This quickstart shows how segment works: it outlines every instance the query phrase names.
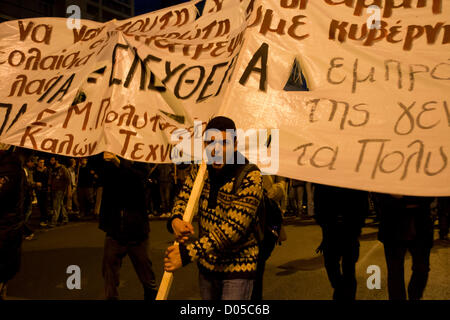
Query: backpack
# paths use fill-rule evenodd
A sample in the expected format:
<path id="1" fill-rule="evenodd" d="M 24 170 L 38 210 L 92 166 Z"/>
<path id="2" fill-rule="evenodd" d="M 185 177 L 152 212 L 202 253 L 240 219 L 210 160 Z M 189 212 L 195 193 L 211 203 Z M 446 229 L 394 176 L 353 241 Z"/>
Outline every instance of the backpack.
<path id="1" fill-rule="evenodd" d="M 264 262 L 269 258 L 275 246 L 279 240 L 282 223 L 282 212 L 277 202 L 267 196 L 266 190 L 263 190 L 263 195 L 256 213 L 255 233 L 260 250 L 260 257 Z M 242 168 L 236 178 L 233 188 L 233 192 L 235 195 L 244 178 L 248 173 L 259 169 L 255 164 L 245 164 Z"/>

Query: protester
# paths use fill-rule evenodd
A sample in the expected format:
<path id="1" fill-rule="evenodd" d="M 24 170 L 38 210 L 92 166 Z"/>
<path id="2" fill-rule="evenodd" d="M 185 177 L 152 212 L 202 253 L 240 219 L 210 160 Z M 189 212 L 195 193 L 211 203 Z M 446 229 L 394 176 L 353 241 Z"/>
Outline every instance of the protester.
<path id="1" fill-rule="evenodd" d="M 36 195 L 39 208 L 40 212 L 40 226 L 45 228 L 48 224 L 48 215 L 49 217 L 48 210 L 48 189 L 49 173 L 47 168 L 45 165 L 45 158 L 39 158 L 37 167 L 34 172 L 34 180 L 36 184 Z"/>
<path id="2" fill-rule="evenodd" d="M 79 204 L 80 216 L 83 219 L 89 219 L 94 217 L 95 196 L 94 187 L 94 182 L 96 175 L 96 173 L 93 168 L 89 164 L 87 158 L 81 158 L 81 165 L 79 169 L 78 186 L 78 200 Z"/>
<path id="3" fill-rule="evenodd" d="M 171 209 L 171 196 L 172 190 L 174 183 L 172 164 L 161 164 L 157 166 L 158 178 L 158 182 L 160 190 L 161 204 L 160 212 L 162 217 L 169 217 Z"/>
<path id="4" fill-rule="evenodd" d="M 314 211 L 314 196 L 315 186 L 314 184 L 310 182 L 306 182 L 306 186 L 307 204 L 307 214 L 306 218 L 309 219 L 309 218 L 313 218 L 315 214 Z"/>
<path id="5" fill-rule="evenodd" d="M 33 208 L 34 191 L 35 185 L 33 174 L 35 163 L 33 157 L 27 152 L 24 169 L 25 174 L 27 179 L 26 189 L 24 201 L 24 210 L 25 214 L 24 225 L 24 234 L 26 240 L 32 240 L 34 237 L 34 233 L 28 225 L 28 223 L 32 214 Z"/>
<path id="6" fill-rule="evenodd" d="M 290 182 L 288 188 L 288 204 L 290 208 L 289 212 L 290 211 L 294 213 L 294 215 L 303 219 L 312 219 L 314 215 L 314 188 L 313 183 L 294 179 L 290 179 Z M 307 201 L 305 205 L 304 199 L 305 191 Z"/>
<path id="7" fill-rule="evenodd" d="M 174 190 L 175 196 L 181 191 L 181 190 L 186 180 L 186 178 L 189 173 L 191 168 L 190 164 L 181 163 L 176 165 L 176 175 L 175 192 Z"/>
<path id="8" fill-rule="evenodd" d="M 53 216 L 53 201 L 54 197 L 53 193 L 51 189 L 50 183 L 49 183 L 48 184 L 48 196 L 49 212 L 50 216 Z M 53 170 L 55 169 L 56 157 L 54 156 L 50 156 L 47 167 L 48 169 L 49 177 L 49 181 L 50 182 L 50 178 L 52 175 Z M 49 221 L 49 226 L 51 225 L 51 221 Z"/>
<path id="9" fill-rule="evenodd" d="M 390 300 L 406 300 L 406 294 L 404 274 L 405 252 L 409 251 L 412 257 L 412 275 L 408 287 L 408 298 L 411 300 L 417 300 L 421 299 L 428 279 L 430 254 L 433 243 L 434 233 L 430 207 L 433 198 L 425 197 L 418 197 L 383 194 L 376 194 L 376 202 L 379 212 L 380 222 L 378 239 L 383 242 L 388 273 L 388 291 Z"/>
<path id="10" fill-rule="evenodd" d="M 244 164 L 236 164 L 244 157 L 237 152 L 236 128 L 234 123 L 231 119 L 224 117 L 215 117 L 206 125 L 205 142 L 209 163 L 207 167 L 207 175 L 199 202 L 199 240 L 187 242 L 188 238 L 193 234 L 194 229 L 191 224 L 182 220 L 198 169 L 198 165 L 193 165 L 191 170 L 181 191 L 178 195 L 168 225 L 169 231 L 173 231 L 180 244 L 169 247 L 166 252 L 165 263 L 165 271 L 172 272 L 191 262 L 197 262 L 199 269 L 199 284 L 201 297 L 205 300 L 250 300 L 252 293 L 253 285 L 256 278 L 256 273 L 259 250 L 254 228 L 256 217 L 256 212 L 262 196 L 262 180 L 260 171 L 251 171 L 244 178 L 236 194 L 231 194 L 232 186 Z"/>
<path id="11" fill-rule="evenodd" d="M 281 208 L 283 202 L 286 197 L 286 186 L 287 182 L 285 178 L 275 176 L 267 175 L 262 176 L 263 180 L 263 190 L 267 193 L 267 197 L 274 200 L 278 205 Z M 257 276 L 255 281 L 251 300 L 258 301 L 263 300 L 263 282 L 265 267 L 266 262 L 275 246 L 275 242 L 273 245 L 269 247 L 265 248 L 259 247 L 259 254 L 257 266 Z M 279 241 L 284 241 L 286 236 L 283 229 L 282 229 L 278 238 Z"/>
<path id="12" fill-rule="evenodd" d="M 146 194 L 147 210 L 149 215 L 156 216 L 160 216 L 161 214 L 160 207 L 161 203 L 160 192 L 160 188 L 158 182 L 158 173 L 156 169 L 158 168 L 159 164 L 150 164 L 148 170 L 146 189 Z"/>
<path id="13" fill-rule="evenodd" d="M 21 261 L 21 250 L 23 233 L 24 211 L 24 199 L 26 190 L 26 178 L 25 173 L 22 167 L 22 163 L 17 154 L 8 150 L 4 150 L 6 146 L 2 144 L 0 150 L 0 246 L 0 300 L 4 299 L 6 295 L 6 288 L 7 282 L 13 278 L 19 270 Z"/>
<path id="14" fill-rule="evenodd" d="M 325 266 L 330 283 L 334 290 L 333 295 L 333 300 L 355 300 L 356 296 L 357 281 L 355 275 L 355 265 L 359 257 L 359 237 L 368 212 L 368 197 L 367 192 L 322 185 L 316 185 L 315 194 L 315 207 L 316 219 L 322 230 L 322 242 L 317 251 L 323 252 Z"/>
<path id="15" fill-rule="evenodd" d="M 51 223 L 48 227 L 53 227 L 57 225 L 61 213 L 62 216 L 62 223 L 63 225 L 68 223 L 68 214 L 65 207 L 64 203 L 64 199 L 68 192 L 70 192 L 70 177 L 67 168 L 61 163 L 62 159 L 60 157 L 56 157 L 55 165 L 52 171 L 50 176 L 49 183 L 53 197 L 53 201 L 52 205 L 53 211 L 53 215 Z"/>
<path id="16" fill-rule="evenodd" d="M 71 193 L 67 195 L 67 208 L 68 212 L 72 214 L 76 213 L 76 212 L 79 207 L 77 191 L 77 164 L 76 160 L 72 158 L 72 159 L 69 160 L 69 165 L 68 170 L 70 178 L 71 189 Z"/>
<path id="17" fill-rule="evenodd" d="M 439 233 L 439 239 L 442 240 L 448 240 L 449 228 L 450 203 L 450 197 L 439 197 L 438 200 L 438 205 L 437 207 L 438 211 Z"/>
<path id="18" fill-rule="evenodd" d="M 305 187 L 305 181 L 298 180 L 294 179 L 290 179 L 289 190 L 289 203 L 291 210 L 294 210 L 294 215 L 302 217 L 306 215 L 304 203 L 303 203 Z"/>
<path id="19" fill-rule="evenodd" d="M 147 176 L 146 164 L 135 163 L 118 157 L 110 153 L 104 152 L 105 161 L 103 174 L 101 176 L 101 184 L 103 185 L 102 204 L 100 211 L 99 228 L 106 233 L 102 271 L 105 285 L 105 295 L 107 300 L 115 300 L 119 298 L 118 288 L 119 284 L 119 274 L 122 260 L 128 253 L 138 277 L 144 287 L 144 300 L 155 300 L 157 292 L 157 287 L 151 261 L 148 256 L 149 237 L 149 225 L 145 199 L 145 180 Z"/>

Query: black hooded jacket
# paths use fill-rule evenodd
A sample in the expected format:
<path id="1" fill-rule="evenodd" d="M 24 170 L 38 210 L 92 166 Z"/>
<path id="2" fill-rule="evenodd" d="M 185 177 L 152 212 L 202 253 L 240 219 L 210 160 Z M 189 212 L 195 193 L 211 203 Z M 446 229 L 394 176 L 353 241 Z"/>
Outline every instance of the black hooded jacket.
<path id="1" fill-rule="evenodd" d="M 135 163 L 124 159 L 120 159 L 120 164 L 118 167 L 112 162 L 105 161 L 100 175 L 101 183 L 103 187 L 102 199 L 99 222 L 99 228 L 107 233 L 107 235 L 124 244 L 143 241 L 148 238 L 149 228 L 149 224 L 145 198 L 145 181 L 148 175 L 147 164 Z"/>

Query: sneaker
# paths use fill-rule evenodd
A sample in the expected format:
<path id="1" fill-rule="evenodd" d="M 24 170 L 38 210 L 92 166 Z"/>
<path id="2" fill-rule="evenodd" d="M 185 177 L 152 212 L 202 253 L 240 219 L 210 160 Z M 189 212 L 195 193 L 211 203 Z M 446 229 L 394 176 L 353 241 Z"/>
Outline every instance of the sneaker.
<path id="1" fill-rule="evenodd" d="M 42 226 L 43 228 L 48 226 L 49 225 L 45 222 L 41 222 L 40 224 L 41 228 Z"/>
<path id="2" fill-rule="evenodd" d="M 28 240 L 28 241 L 33 239 L 34 237 L 34 233 L 32 233 L 32 234 L 24 238 L 26 239 L 24 240 Z"/>

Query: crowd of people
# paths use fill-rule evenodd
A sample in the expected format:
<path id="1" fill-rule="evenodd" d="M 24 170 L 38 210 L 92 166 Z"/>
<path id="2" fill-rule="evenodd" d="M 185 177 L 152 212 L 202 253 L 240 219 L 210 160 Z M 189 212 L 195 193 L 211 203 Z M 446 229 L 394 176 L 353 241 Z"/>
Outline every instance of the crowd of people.
<path id="1" fill-rule="evenodd" d="M 104 168 L 101 155 L 88 158 L 68 158 L 35 151 L 27 153 L 24 166 L 25 174 L 27 178 L 27 189 L 25 217 L 25 222 L 28 223 L 34 208 L 34 212 L 38 211 L 41 228 L 52 228 L 66 224 L 70 221 L 89 220 L 97 220 L 100 211 L 103 185 Z M 144 173 L 146 184 L 146 211 L 150 217 L 169 218 L 176 194 L 183 184 L 190 165 L 158 164 L 146 164 Z M 283 196 L 279 203 L 285 217 L 296 217 L 307 220 L 314 218 L 314 184 L 303 181 L 275 176 L 274 181 L 282 190 Z M 34 234 L 27 230 L 26 240 L 33 240 Z"/>
<path id="2" fill-rule="evenodd" d="M 25 216 L 25 224 L 28 225 L 32 212 L 38 211 L 41 228 L 52 228 L 66 224 L 70 221 L 89 220 L 97 220 L 100 211 L 105 171 L 102 162 L 102 155 L 86 158 L 69 158 L 38 152 L 27 152 L 24 167 L 26 179 Z M 184 180 L 187 165 L 159 164 L 147 164 L 143 173 L 146 192 L 146 211 L 149 216 L 166 218 L 170 215 L 171 205 L 176 192 Z M 35 236 L 27 226 L 25 240 L 31 240 Z"/>
<path id="3" fill-rule="evenodd" d="M 389 299 L 420 299 L 427 283 L 431 247 L 434 240 L 434 219 L 431 208 L 438 214 L 440 239 L 448 240 L 449 197 L 434 198 L 381 194 L 322 185 L 275 176 L 262 176 L 258 168 L 247 171 L 236 193 L 228 186 L 230 182 L 235 183 L 240 173 L 249 163 L 242 164 L 213 163 L 208 165 L 207 176 L 199 202 L 199 239 L 192 239 L 193 226 L 182 219 L 198 169 L 197 165 L 151 164 L 129 161 L 107 152 L 88 158 L 68 158 L 12 147 L 0 153 L 0 291 L 19 268 L 22 237 L 27 240 L 33 239 L 34 233 L 30 226 L 31 215 L 39 211 L 40 228 L 54 228 L 75 220 L 98 220 L 100 229 L 106 233 L 102 273 L 105 280 L 105 294 L 107 299 L 118 299 L 119 271 L 123 257 L 128 254 L 143 286 L 146 299 L 154 300 L 157 292 L 156 280 L 148 254 L 149 217 L 167 218 L 168 230 L 173 233 L 179 244 L 167 248 L 164 264 L 166 271 L 172 272 L 193 261 L 199 265 L 201 297 L 205 299 L 235 299 L 242 300 L 262 298 L 262 274 L 257 267 L 266 264 L 261 258 L 260 243 L 252 226 L 256 223 L 259 204 L 264 194 L 278 203 L 283 216 L 315 221 L 321 228 L 323 237 L 317 251 L 323 254 L 325 268 L 336 300 L 353 300 L 356 296 L 355 265 L 359 256 L 359 237 L 367 217 L 371 212 L 379 223 L 379 239 L 384 245 L 388 276 Z M 217 145 L 215 140 L 205 141 L 205 148 L 209 148 L 225 157 L 236 157 L 240 154 L 235 150 L 231 152 L 225 147 L 231 140 L 236 145 L 236 136 L 228 137 L 229 130 L 235 130 L 234 121 L 224 117 L 217 117 L 210 121 L 209 127 L 222 132 L 225 143 Z M 404 277 L 404 263 L 406 251 L 410 251 L 413 259 L 413 273 L 406 292 Z"/>

